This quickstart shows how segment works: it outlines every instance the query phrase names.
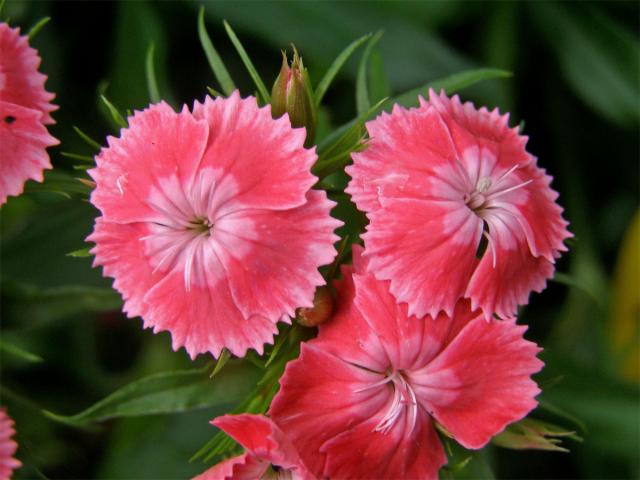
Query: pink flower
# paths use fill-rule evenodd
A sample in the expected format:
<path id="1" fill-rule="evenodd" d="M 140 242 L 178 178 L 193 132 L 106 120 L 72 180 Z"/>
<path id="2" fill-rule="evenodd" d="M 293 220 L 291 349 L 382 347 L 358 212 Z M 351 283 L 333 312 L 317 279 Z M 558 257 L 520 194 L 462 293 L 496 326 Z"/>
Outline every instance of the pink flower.
<path id="1" fill-rule="evenodd" d="M 58 144 L 60 142 L 50 135 L 45 126 L 54 123 L 50 113 L 58 107 L 50 103 L 55 96 L 45 90 L 44 85 L 47 77 L 38 71 L 41 60 L 36 50 L 29 46 L 27 36 L 21 36 L 18 28 L 11 29 L 6 23 L 0 23 L 0 143 L 2 152 L 0 166 L 0 205 L 6 202 L 8 196 L 15 196 L 22 193 L 26 180 L 43 181 L 43 170 L 52 168 L 45 148 Z"/>
<path id="2" fill-rule="evenodd" d="M 302 345 L 300 357 L 289 363 L 281 380 L 281 388 L 271 405 L 270 415 L 295 445 L 305 445 L 299 452 L 307 467 L 319 477 L 342 478 L 435 478 L 446 457 L 434 426 L 434 419 L 458 442 L 469 449 L 481 448 L 508 424 L 522 418 L 537 405 L 535 397 L 540 391 L 530 376 L 540 370 L 543 364 L 536 356 L 540 348 L 522 338 L 526 327 L 517 325 L 511 320 L 485 320 L 479 311 L 471 311 L 467 300 L 459 301 L 452 317 L 441 314 L 435 320 L 427 316 L 421 319 L 408 315 L 406 304 L 398 304 L 388 290 L 389 282 L 380 281 L 367 271 L 367 261 L 361 257 L 361 250 L 355 247 L 353 280 L 345 268 L 345 280 L 338 287 L 338 310 L 331 322 L 321 326 L 318 338 Z"/>
<path id="3" fill-rule="evenodd" d="M 21 467 L 22 463 L 14 457 L 16 451 L 18 447 L 17 443 L 11 438 L 15 435 L 14 422 L 8 415 L 5 408 L 0 408 L 0 480 L 8 480 L 11 476 L 13 471 L 18 468 Z"/>
<path id="4" fill-rule="evenodd" d="M 193 480 L 252 480 L 264 478 L 285 478 L 295 480 L 314 480 L 315 478 L 306 468 L 292 443 L 274 422 L 268 418 L 260 415 L 244 414 L 240 415 L 226 415 L 215 419 L 211 423 L 224 431 L 247 450 L 244 454 L 228 459 L 216 465 Z M 270 472 L 274 477 L 268 476 Z"/>
<path id="5" fill-rule="evenodd" d="M 273 121 L 268 107 L 258 108 L 255 98 L 241 99 L 237 91 L 228 98 L 208 99 L 202 104 L 196 103 L 192 114 L 185 108 L 177 114 L 164 102 L 134 114 L 119 138 L 108 138 L 108 146 L 96 157 L 97 167 L 89 172 L 97 184 L 90 201 L 102 212 L 88 241 L 94 242 L 95 265 L 103 265 L 105 275 L 115 278 L 114 287 L 123 294 L 125 312 L 131 317 L 142 316 L 145 327 L 171 331 L 174 350 L 184 346 L 192 357 L 207 351 L 217 357 L 223 347 L 242 357 L 250 347 L 262 354 L 264 342 L 272 342 L 278 320 L 289 322 L 297 307 L 312 307 L 315 287 L 325 283 L 317 268 L 332 261 L 335 251 L 332 244 L 337 238 L 332 231 L 342 223 L 328 216 L 333 205 L 322 191 L 310 190 L 316 179 L 309 171 L 316 158 L 314 151 L 304 149 L 305 129 L 292 129 L 286 116 Z"/>
<path id="6" fill-rule="evenodd" d="M 567 223 L 561 216 L 562 210 L 555 202 L 558 194 L 550 188 L 551 177 L 536 165 L 536 159 L 525 150 L 527 139 L 508 127 L 508 115 L 501 116 L 497 110 L 477 109 L 470 103 L 462 104 L 456 95 L 451 99 L 431 91 L 429 103 L 420 97 L 420 107 L 408 110 L 395 106 L 391 114 L 384 113 L 366 125 L 371 139 L 365 152 L 353 154 L 354 165 L 346 169 L 352 178 L 347 190 L 359 208 L 366 213 L 370 221 L 367 233 L 363 236 L 371 270 L 379 280 L 391 280 L 391 291 L 398 301 L 408 303 L 410 314 L 436 316 L 441 310 L 451 316 L 459 299 L 469 298 L 473 309 L 480 308 L 489 319 L 494 313 L 503 318 L 514 316 L 518 305 L 527 303 L 530 292 L 543 290 L 554 271 L 554 261 L 566 248 L 562 242 L 571 235 L 566 229 Z"/>

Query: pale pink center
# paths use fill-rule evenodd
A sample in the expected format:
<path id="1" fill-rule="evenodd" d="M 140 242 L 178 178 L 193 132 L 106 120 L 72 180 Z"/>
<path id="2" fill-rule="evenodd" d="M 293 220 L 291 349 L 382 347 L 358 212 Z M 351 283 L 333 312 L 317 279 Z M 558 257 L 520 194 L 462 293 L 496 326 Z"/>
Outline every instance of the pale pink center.
<path id="1" fill-rule="evenodd" d="M 204 168 L 190 184 L 186 185 L 175 175 L 162 179 L 152 187 L 147 202 L 158 216 L 148 223 L 149 234 L 141 238 L 145 245 L 145 252 L 155 272 L 171 272 L 178 271 L 183 273 L 185 289 L 189 291 L 192 285 L 202 286 L 206 285 L 213 286 L 224 273 L 220 258 L 221 249 L 229 249 L 229 235 L 235 232 L 229 230 L 230 221 L 225 222 L 225 217 L 234 210 L 227 205 L 235 187 L 227 185 L 223 186 L 216 184 L 216 172 L 210 168 Z M 233 253 L 237 258 L 245 253 L 238 246 Z M 244 228 L 252 228 L 249 224 Z"/>
<path id="2" fill-rule="evenodd" d="M 386 434 L 398 421 L 405 411 L 409 419 L 409 429 L 408 433 L 411 433 L 415 427 L 418 413 L 418 403 L 414 389 L 403 372 L 400 370 L 394 370 L 385 374 L 384 378 L 377 382 L 357 390 L 356 393 L 376 388 L 392 388 L 392 394 L 385 413 L 374 429 L 373 431 Z"/>
<path id="3" fill-rule="evenodd" d="M 436 170 L 437 174 L 430 180 L 435 196 L 453 202 L 461 207 L 451 209 L 444 222 L 445 231 L 451 238 L 453 242 L 466 243 L 470 240 L 461 235 L 458 229 L 472 214 L 483 222 L 483 238 L 493 257 L 494 267 L 496 262 L 496 254 L 492 239 L 493 231 L 499 229 L 506 233 L 502 238 L 507 238 L 520 230 L 520 225 L 514 214 L 513 206 L 525 203 L 528 197 L 525 187 L 531 183 L 531 179 L 521 180 L 518 170 L 520 166 L 516 164 L 507 169 L 499 165 L 495 154 L 487 148 L 471 147 L 464 151 L 459 159 L 453 163 L 442 166 Z M 516 247 L 505 241 L 501 244 L 503 248 Z M 484 247 L 479 246 L 479 253 L 484 252 Z"/>

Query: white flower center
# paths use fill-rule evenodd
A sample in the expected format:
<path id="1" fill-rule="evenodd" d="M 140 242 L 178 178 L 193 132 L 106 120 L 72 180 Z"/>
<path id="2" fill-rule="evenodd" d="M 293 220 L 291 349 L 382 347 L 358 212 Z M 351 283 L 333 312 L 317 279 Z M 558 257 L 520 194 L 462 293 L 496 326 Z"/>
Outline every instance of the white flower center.
<path id="1" fill-rule="evenodd" d="M 413 388 L 407 380 L 401 370 L 395 370 L 389 373 L 380 381 L 357 390 L 356 393 L 380 387 L 389 384 L 393 390 L 393 394 L 387 410 L 383 417 L 372 431 L 386 434 L 397 422 L 405 410 L 408 410 L 410 428 L 408 433 L 411 433 L 415 427 L 418 410 L 418 402 Z"/>

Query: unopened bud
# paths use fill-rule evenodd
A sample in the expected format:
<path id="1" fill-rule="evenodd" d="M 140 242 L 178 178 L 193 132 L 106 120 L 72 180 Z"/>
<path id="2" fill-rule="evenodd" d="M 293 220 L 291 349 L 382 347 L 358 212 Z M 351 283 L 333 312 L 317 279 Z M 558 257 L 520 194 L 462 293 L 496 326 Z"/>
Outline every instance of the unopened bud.
<path id="1" fill-rule="evenodd" d="M 333 307 L 334 301 L 330 289 L 324 285 L 316 290 L 313 302 L 314 306 L 310 308 L 299 308 L 297 312 L 297 322 L 303 326 L 312 327 L 322 324 L 327 321 L 331 316 L 333 312 Z"/>
<path id="2" fill-rule="evenodd" d="M 272 114 L 274 118 L 278 118 L 287 112 L 293 127 L 305 127 L 307 133 L 305 146 L 310 146 L 313 142 L 315 136 L 316 120 L 316 112 L 308 72 L 294 47 L 294 55 L 290 66 L 285 52 L 282 52 L 283 58 L 281 70 L 272 88 Z"/>

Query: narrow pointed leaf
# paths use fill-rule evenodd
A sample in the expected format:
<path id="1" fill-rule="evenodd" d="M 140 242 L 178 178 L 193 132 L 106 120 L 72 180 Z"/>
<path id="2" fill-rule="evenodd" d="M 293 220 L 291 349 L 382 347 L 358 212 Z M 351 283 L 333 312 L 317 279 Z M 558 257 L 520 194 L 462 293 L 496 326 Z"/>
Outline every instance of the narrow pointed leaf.
<path id="1" fill-rule="evenodd" d="M 212 372 L 209 377 L 211 379 L 215 377 L 219 373 L 229 360 L 231 356 L 230 352 L 227 348 L 223 348 L 221 353 Z"/>
<path id="2" fill-rule="evenodd" d="M 78 160 L 90 163 L 94 163 L 94 158 L 86 155 L 77 154 L 68 152 L 60 152 L 60 155 L 66 158 L 72 158 L 70 159 Z"/>
<path id="3" fill-rule="evenodd" d="M 157 82 L 155 70 L 154 59 L 155 47 L 154 43 L 150 43 L 146 53 L 145 66 L 147 85 L 150 100 L 152 103 L 156 103 L 160 102 L 161 98 Z"/>
<path id="4" fill-rule="evenodd" d="M 31 40 L 37 35 L 37 34 L 51 19 L 51 17 L 44 17 L 35 24 L 29 31 L 27 35 L 30 41 Z"/>
<path id="5" fill-rule="evenodd" d="M 265 103 L 271 103 L 270 95 L 262 80 L 241 43 L 235 33 L 232 29 L 228 22 L 224 21 L 224 25 L 228 35 L 237 51 L 240 57 L 251 77 L 260 95 Z"/>
<path id="6" fill-rule="evenodd" d="M 122 128 L 127 128 L 127 122 L 117 109 L 104 95 L 100 95 L 101 100 L 107 108 L 112 118 L 116 125 Z"/>
<path id="7" fill-rule="evenodd" d="M 66 254 L 66 256 L 77 258 L 83 258 L 90 257 L 91 255 L 89 251 L 90 249 L 88 246 L 87 248 L 83 248 L 81 249 L 75 250 Z"/>
<path id="8" fill-rule="evenodd" d="M 360 60 L 356 80 L 356 105 L 358 114 L 360 115 L 369 110 L 371 105 L 369 96 L 367 83 L 368 71 L 368 59 L 374 47 L 383 34 L 383 31 L 379 31 L 372 37 L 371 37 Z"/>
<path id="9" fill-rule="evenodd" d="M 96 150 L 100 150 L 102 147 L 102 145 L 90 137 L 79 128 L 76 126 L 72 126 L 73 129 L 80 137 L 83 140 L 90 146 L 96 149 Z"/>
<path id="10" fill-rule="evenodd" d="M 226 95 L 230 95 L 236 88 L 223 62 L 213 44 L 206 29 L 204 17 L 205 10 L 202 6 L 199 11 L 198 20 L 198 33 L 201 44 L 214 75 L 222 90 Z"/>
<path id="11" fill-rule="evenodd" d="M 371 34 L 367 34 L 357 39 L 347 46 L 335 59 L 317 85 L 315 93 L 315 104 L 319 106 L 326 92 L 337 74 L 346 62 L 352 55 L 365 41 L 371 37 Z"/>
<path id="12" fill-rule="evenodd" d="M 430 88 L 436 91 L 444 90 L 449 95 L 481 81 L 500 78 L 507 78 L 512 76 L 511 72 L 494 68 L 483 68 L 481 69 L 470 70 L 454 74 L 444 78 L 430 82 L 423 86 L 404 93 L 389 100 L 390 107 L 394 102 L 406 107 L 418 105 L 418 96 L 422 95 L 426 97 Z"/>
<path id="13" fill-rule="evenodd" d="M 231 405 L 246 395 L 247 385 L 251 385 L 255 380 L 255 371 L 242 366 L 226 369 L 213 381 L 208 378 L 206 371 L 211 367 L 207 366 L 204 368 L 157 373 L 133 382 L 125 386 L 78 414 L 67 416 L 45 411 L 45 415 L 52 420 L 72 426 L 83 426 L 113 418 L 117 418 L 174 413 L 219 405 Z"/>
<path id="14" fill-rule="evenodd" d="M 37 355 L 27 351 L 19 347 L 0 338 L 0 350 L 16 357 L 31 363 L 38 363 L 44 361 L 41 357 Z"/>

